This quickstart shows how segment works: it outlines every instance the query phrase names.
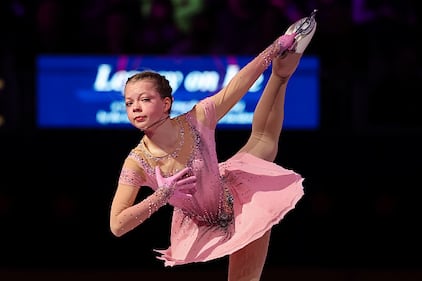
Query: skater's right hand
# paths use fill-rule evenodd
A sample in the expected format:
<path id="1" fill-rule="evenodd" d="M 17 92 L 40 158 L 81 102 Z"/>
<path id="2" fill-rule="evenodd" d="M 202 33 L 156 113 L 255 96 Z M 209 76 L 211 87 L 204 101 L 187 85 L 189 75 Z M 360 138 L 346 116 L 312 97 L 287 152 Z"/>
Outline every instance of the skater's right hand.
<path id="1" fill-rule="evenodd" d="M 191 197 L 196 191 L 196 178 L 194 175 L 190 175 L 190 168 L 185 168 L 178 172 L 172 176 L 168 177 L 163 177 L 160 170 L 159 166 L 156 166 L 155 169 L 157 183 L 160 188 L 166 188 L 170 190 L 170 198 L 169 203 L 172 198 Z"/>

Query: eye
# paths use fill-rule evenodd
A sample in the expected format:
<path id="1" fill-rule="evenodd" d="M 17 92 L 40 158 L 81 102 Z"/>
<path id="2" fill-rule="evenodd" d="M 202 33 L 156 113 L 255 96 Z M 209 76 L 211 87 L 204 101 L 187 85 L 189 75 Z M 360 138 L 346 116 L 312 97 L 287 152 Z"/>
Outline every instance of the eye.
<path id="1" fill-rule="evenodd" d="M 144 102 L 148 102 L 152 99 L 148 98 L 142 98 L 141 101 Z"/>
<path id="2" fill-rule="evenodd" d="M 128 107 L 132 105 L 134 103 L 130 101 L 126 101 L 128 102 L 125 102 L 125 106 Z"/>

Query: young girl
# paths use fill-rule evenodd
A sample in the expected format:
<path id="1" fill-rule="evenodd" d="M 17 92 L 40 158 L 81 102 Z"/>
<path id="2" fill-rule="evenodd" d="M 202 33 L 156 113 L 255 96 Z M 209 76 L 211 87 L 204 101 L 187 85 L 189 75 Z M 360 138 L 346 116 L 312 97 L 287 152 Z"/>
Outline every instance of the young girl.
<path id="1" fill-rule="evenodd" d="M 123 165 L 111 208 L 110 227 L 114 236 L 121 236 L 141 224 L 162 206 L 170 204 L 174 207 L 171 229 L 170 246 L 165 250 L 157 251 L 167 267 L 196 262 L 203 262 L 229 255 L 228 280 L 259 280 L 265 263 L 271 230 L 295 205 L 303 195 L 302 177 L 298 174 L 273 163 L 276 157 L 283 120 L 284 102 L 287 83 L 297 67 L 303 52 L 313 36 L 316 26 L 313 13 L 310 17 L 304 18 L 294 24 L 272 44 L 240 70 L 226 86 L 214 95 L 204 99 L 186 113 L 170 119 L 170 113 L 173 100 L 171 88 L 167 79 L 156 72 L 146 71 L 134 75 L 127 80 L 124 93 L 128 117 L 132 125 L 145 133 L 139 143 L 128 155 Z M 272 73 L 254 112 L 252 131 L 247 143 L 227 161 L 218 164 L 214 132 L 218 122 L 247 92 L 256 80 L 272 63 Z M 140 202 L 135 202 L 140 188 L 145 186 L 152 188 L 154 192 Z"/>

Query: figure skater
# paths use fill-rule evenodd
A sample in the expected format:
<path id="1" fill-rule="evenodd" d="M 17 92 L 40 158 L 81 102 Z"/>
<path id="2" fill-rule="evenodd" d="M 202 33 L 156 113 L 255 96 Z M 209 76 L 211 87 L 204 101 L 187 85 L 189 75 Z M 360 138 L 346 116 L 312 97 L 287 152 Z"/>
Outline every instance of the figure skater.
<path id="1" fill-rule="evenodd" d="M 170 114 L 173 98 L 169 81 L 163 76 L 153 71 L 142 71 L 128 78 L 123 91 L 128 117 L 133 126 L 143 132 L 139 144 L 131 150 L 123 164 L 110 212 L 110 229 L 118 238 L 143 223 L 163 206 L 169 204 L 173 206 L 170 239 L 170 245 L 167 249 L 155 250 L 166 267 L 211 260 L 229 256 L 228 281 L 251 280 L 260 280 L 268 250 L 271 228 L 282 220 L 286 213 L 293 209 L 304 194 L 302 176 L 273 162 L 276 158 L 283 121 L 286 87 L 316 29 L 314 11 L 310 16 L 302 19 L 290 26 L 286 32 L 240 70 L 224 88 L 197 103 L 190 111 L 171 119 Z M 226 161 L 219 163 L 216 154 L 215 132 L 218 121 L 244 96 L 257 79 L 271 64 L 273 69 L 254 112 L 251 134 L 245 145 Z M 138 190 L 145 187 L 152 187 L 153 193 L 137 201 Z"/>

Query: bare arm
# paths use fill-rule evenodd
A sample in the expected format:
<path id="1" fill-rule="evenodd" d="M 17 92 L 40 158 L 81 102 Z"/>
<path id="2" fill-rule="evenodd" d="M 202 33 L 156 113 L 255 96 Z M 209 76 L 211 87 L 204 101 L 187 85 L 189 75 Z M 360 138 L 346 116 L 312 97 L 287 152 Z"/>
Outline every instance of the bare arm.
<path id="1" fill-rule="evenodd" d="M 169 195 L 164 188 L 159 188 L 152 194 L 137 204 L 133 205 L 135 201 L 139 188 L 127 185 L 120 185 L 118 187 L 113 199 L 110 216 L 110 227 L 111 231 L 115 236 L 119 237 L 133 229 L 142 223 L 161 207 L 167 203 Z"/>
<path id="2" fill-rule="evenodd" d="M 110 213 L 110 231 L 116 236 L 120 237 L 142 223 L 147 219 L 162 206 L 166 204 L 169 196 L 161 189 L 157 189 L 155 192 L 138 203 L 135 203 L 140 188 L 145 184 L 146 176 L 144 171 L 139 166 L 136 161 L 131 158 L 127 158 L 124 163 L 121 171 L 117 188 L 113 198 Z"/>
<path id="3" fill-rule="evenodd" d="M 168 203 L 170 199 L 183 199 L 192 195 L 195 191 L 196 177 L 191 175 L 186 176 L 190 168 L 183 169 L 174 175 L 169 177 L 163 177 L 158 166 L 155 167 L 156 173 L 156 178 L 159 188 L 154 191 L 154 193 L 144 199 L 141 202 L 134 204 L 141 185 L 146 184 L 144 179 L 145 175 L 142 169 L 131 159 L 127 159 L 124 164 L 120 177 L 118 186 L 112 202 L 110 213 L 110 227 L 111 231 L 114 235 L 119 237 L 133 229 L 139 225 L 147 219 L 160 208 Z"/>
<path id="4" fill-rule="evenodd" d="M 259 77 L 268 67 L 273 59 L 288 48 L 293 42 L 294 37 L 287 35 L 283 35 L 276 40 L 268 47 L 245 66 L 238 72 L 224 88 L 211 97 L 216 107 L 217 120 L 219 120 L 244 96 Z"/>

